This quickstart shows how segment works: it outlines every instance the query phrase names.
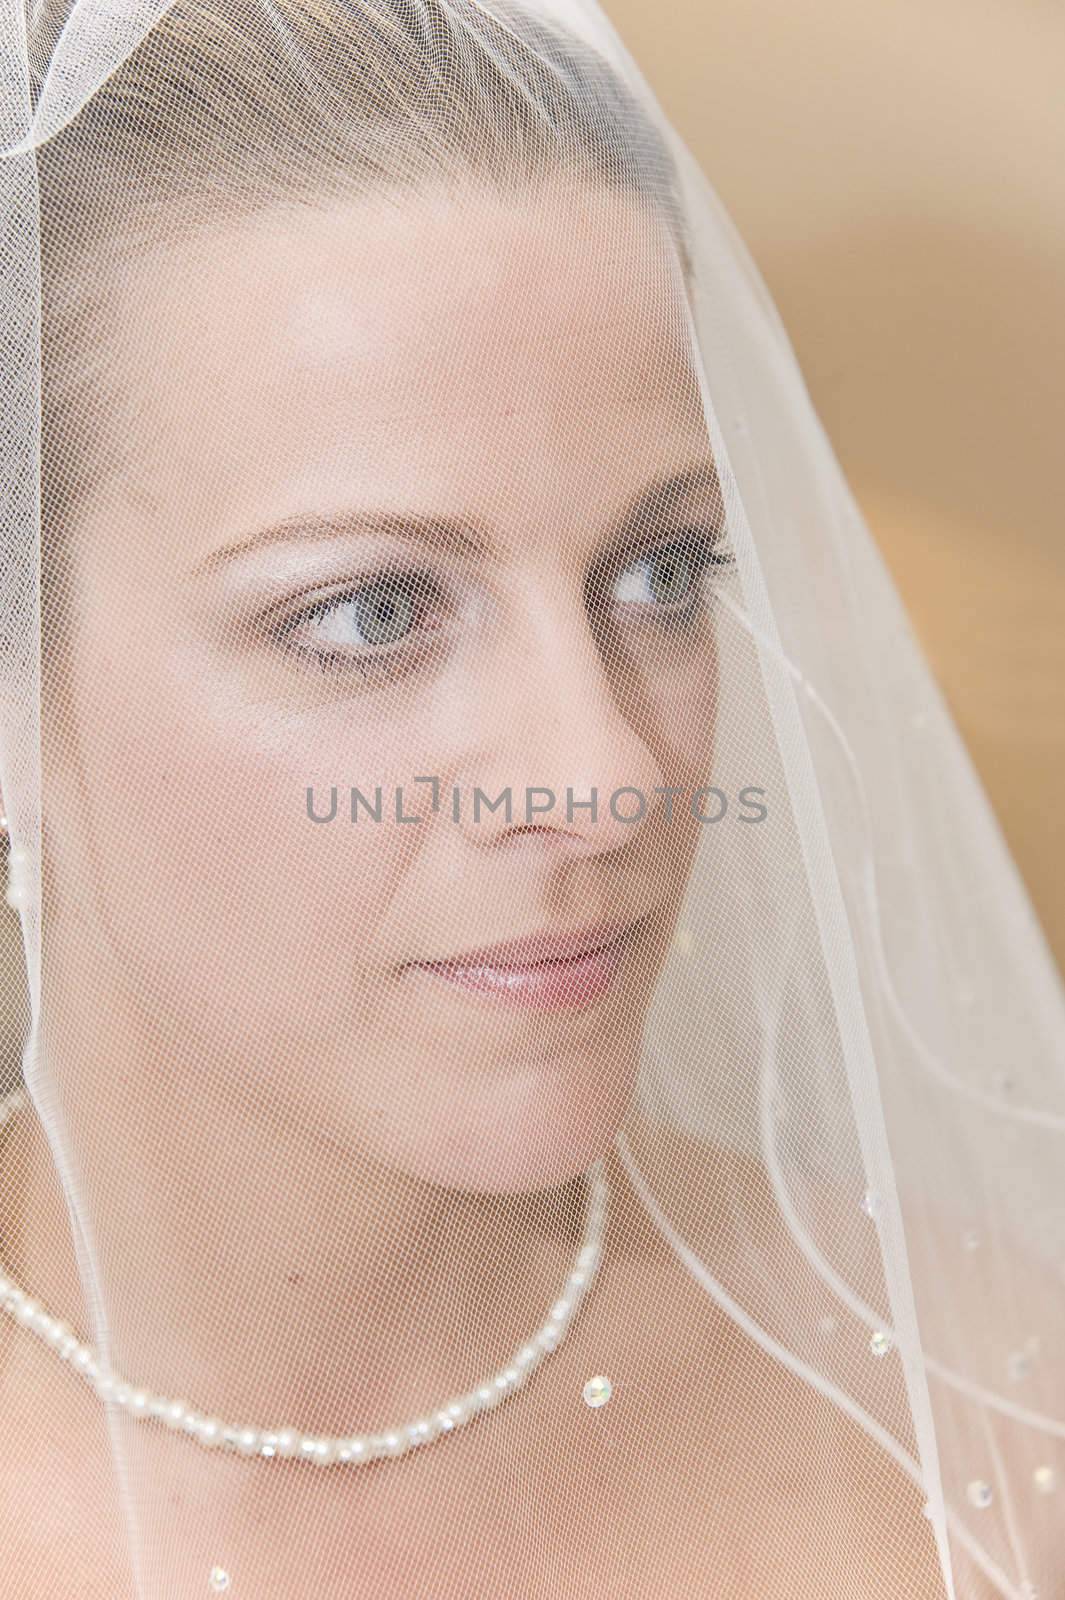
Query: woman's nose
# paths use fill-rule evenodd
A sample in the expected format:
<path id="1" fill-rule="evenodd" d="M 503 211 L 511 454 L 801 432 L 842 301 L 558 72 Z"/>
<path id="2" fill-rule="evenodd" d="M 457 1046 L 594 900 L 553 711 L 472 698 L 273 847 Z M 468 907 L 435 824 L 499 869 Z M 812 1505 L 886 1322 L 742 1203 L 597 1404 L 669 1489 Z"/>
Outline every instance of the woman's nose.
<path id="1" fill-rule="evenodd" d="M 491 846 L 534 830 L 598 851 L 613 849 L 633 839 L 663 800 L 654 791 L 666 782 L 652 748 L 655 728 L 636 726 L 636 712 L 619 704 L 618 690 L 598 648 L 584 613 L 537 606 L 533 624 L 522 630 L 519 653 L 495 671 L 478 704 L 479 739 L 455 780 L 461 791 L 462 824 L 472 843 Z"/>

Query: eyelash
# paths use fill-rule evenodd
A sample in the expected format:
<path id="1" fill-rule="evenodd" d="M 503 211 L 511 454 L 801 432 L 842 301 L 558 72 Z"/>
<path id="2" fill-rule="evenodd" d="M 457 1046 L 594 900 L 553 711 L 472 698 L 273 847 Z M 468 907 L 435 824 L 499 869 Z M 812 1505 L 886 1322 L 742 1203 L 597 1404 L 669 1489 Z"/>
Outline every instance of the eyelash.
<path id="1" fill-rule="evenodd" d="M 384 568 L 333 594 L 319 597 L 271 629 L 271 638 L 285 650 L 330 676 L 355 671 L 367 679 L 377 675 L 389 676 L 396 663 L 411 665 L 419 658 L 424 659 L 437 641 L 405 637 L 393 646 L 369 647 L 361 652 L 342 649 L 323 650 L 286 642 L 291 634 L 376 589 L 412 598 L 416 607 L 448 606 L 447 591 L 428 572 L 419 568 Z M 707 570 L 735 566 L 735 557 L 722 544 L 719 535 L 702 527 L 684 528 L 672 539 L 642 551 L 620 566 L 616 560 L 605 570 L 614 581 L 634 568 L 646 567 L 672 554 L 692 561 L 691 599 L 683 607 L 640 601 L 619 602 L 622 610 L 655 612 L 640 621 L 675 630 L 688 624 L 699 610 L 699 582 Z M 593 617 L 610 608 L 609 596 L 602 601 L 595 592 L 588 602 Z"/>

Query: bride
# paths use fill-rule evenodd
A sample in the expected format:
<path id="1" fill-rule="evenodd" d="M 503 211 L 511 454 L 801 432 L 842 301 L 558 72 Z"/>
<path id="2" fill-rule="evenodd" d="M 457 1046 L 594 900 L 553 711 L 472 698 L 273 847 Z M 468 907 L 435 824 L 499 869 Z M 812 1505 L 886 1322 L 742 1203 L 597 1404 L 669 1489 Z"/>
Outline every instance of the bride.
<path id="1" fill-rule="evenodd" d="M 778 320 L 741 245 L 598 12 L 490 0 L 187 0 L 157 8 L 83 3 L 66 18 L 36 17 L 32 128 L 3 164 L 8 216 L 22 215 L 27 160 L 40 181 L 40 337 L 31 339 L 33 295 L 9 299 L 23 376 L 41 384 L 40 489 L 11 496 L 5 599 L 3 765 L 10 902 L 21 918 L 26 1047 L 0 1135 L 0 1385 L 5 1595 L 165 1597 L 743 1596 L 1065 1596 L 1062 1210 L 1053 1167 L 1065 1121 L 1058 984 L 984 803 L 802 390 Z M 12 447 L 34 460 L 33 417 L 16 411 Z"/>

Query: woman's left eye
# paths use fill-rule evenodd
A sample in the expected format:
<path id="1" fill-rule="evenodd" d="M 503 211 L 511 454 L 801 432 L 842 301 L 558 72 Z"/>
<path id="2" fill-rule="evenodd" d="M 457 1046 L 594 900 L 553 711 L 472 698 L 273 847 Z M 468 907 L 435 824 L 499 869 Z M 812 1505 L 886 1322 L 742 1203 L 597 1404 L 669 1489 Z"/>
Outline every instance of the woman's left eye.
<path id="1" fill-rule="evenodd" d="M 669 543 L 643 555 L 628 565 L 618 574 L 611 592 L 611 600 L 625 607 L 638 607 L 661 617 L 677 613 L 686 614 L 693 610 L 698 600 L 701 578 L 709 568 L 730 565 L 732 561 L 717 537 L 699 529 L 690 530 Z"/>

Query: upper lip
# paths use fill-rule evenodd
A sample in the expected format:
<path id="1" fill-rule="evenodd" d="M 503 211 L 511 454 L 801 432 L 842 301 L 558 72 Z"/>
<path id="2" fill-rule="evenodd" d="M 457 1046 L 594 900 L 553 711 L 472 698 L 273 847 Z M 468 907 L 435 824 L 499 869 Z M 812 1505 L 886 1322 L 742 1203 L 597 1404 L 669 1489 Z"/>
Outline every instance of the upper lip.
<path id="1" fill-rule="evenodd" d="M 546 929 L 515 939 L 459 953 L 448 957 L 418 961 L 416 965 L 446 965 L 452 967 L 484 966 L 519 969 L 548 962 L 575 958 L 614 943 L 624 934 L 630 931 L 641 918 L 589 924 L 575 930 L 556 932 Z"/>

